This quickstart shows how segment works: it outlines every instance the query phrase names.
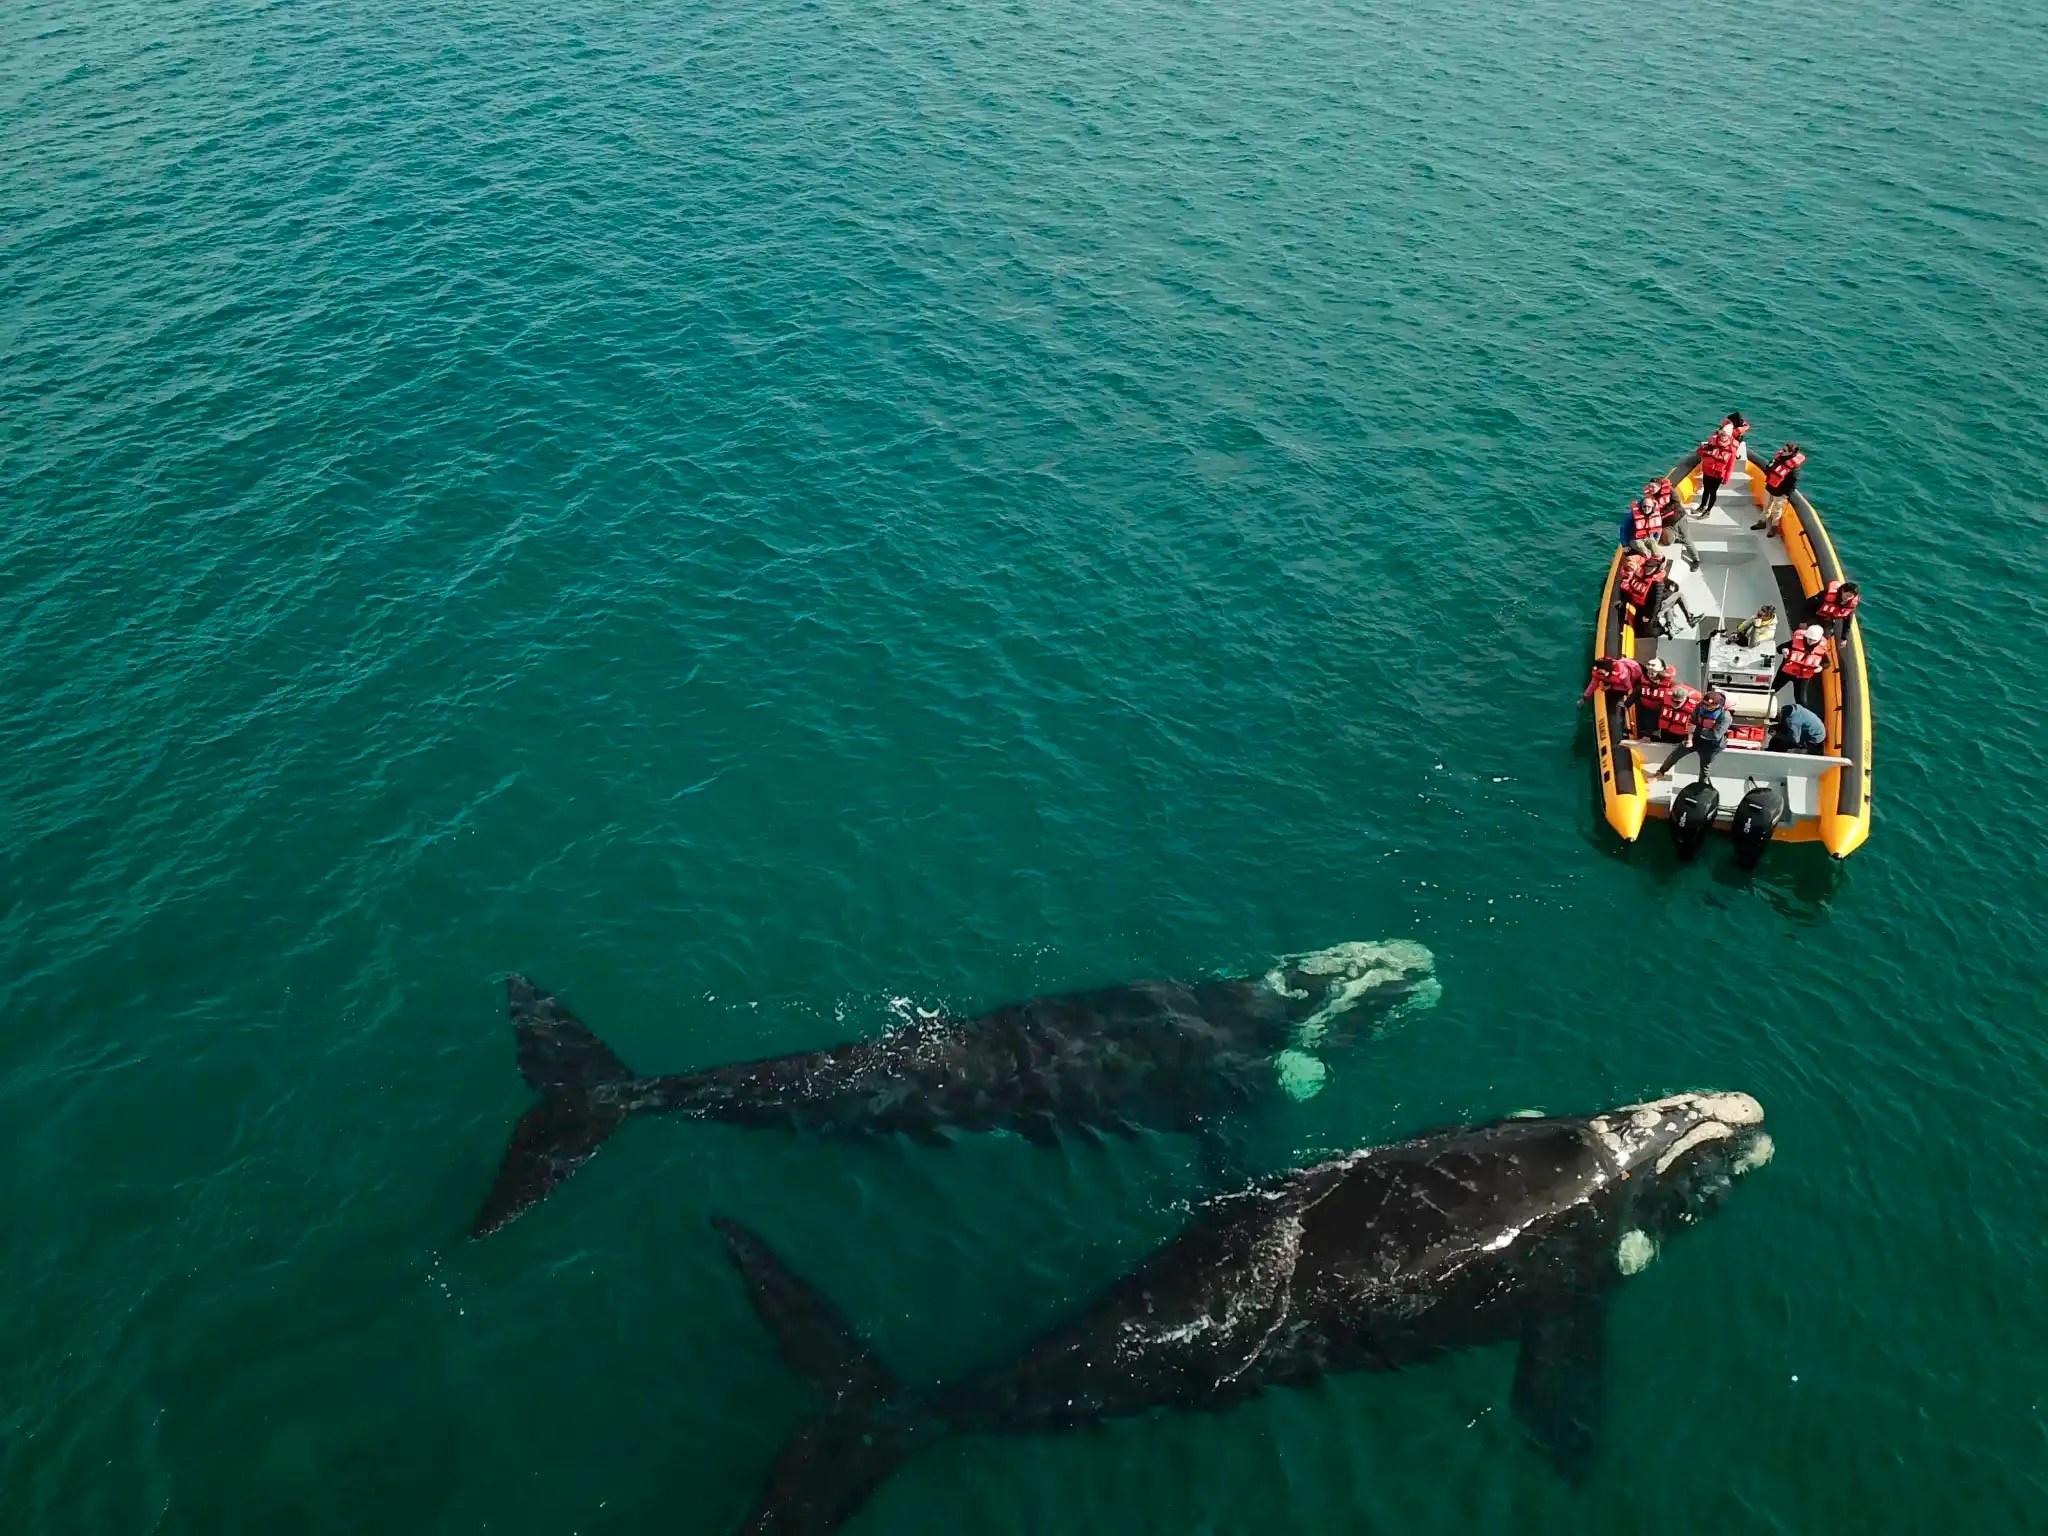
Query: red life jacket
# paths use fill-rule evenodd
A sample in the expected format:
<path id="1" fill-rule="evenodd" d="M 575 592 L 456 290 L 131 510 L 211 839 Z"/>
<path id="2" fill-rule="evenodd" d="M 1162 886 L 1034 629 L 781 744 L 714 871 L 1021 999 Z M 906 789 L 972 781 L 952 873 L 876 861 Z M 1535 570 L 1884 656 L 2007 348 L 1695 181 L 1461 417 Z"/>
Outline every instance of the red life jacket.
<path id="1" fill-rule="evenodd" d="M 1860 594 L 1844 595 L 1841 590 L 1845 583 L 1839 579 L 1828 583 L 1819 597 L 1817 617 L 1823 620 L 1846 619 L 1860 604 Z"/>
<path id="2" fill-rule="evenodd" d="M 1750 429 L 1749 424 L 1745 424 L 1738 426 L 1734 426 L 1733 430 L 1736 441 L 1739 443 L 1746 437 Z M 1724 420 L 1724 424 L 1728 424 Z"/>
<path id="3" fill-rule="evenodd" d="M 1698 451 L 1699 467 L 1702 473 L 1724 481 L 1733 462 L 1733 444 L 1723 444 L 1718 435 L 1701 443 Z"/>
<path id="4" fill-rule="evenodd" d="M 1631 534 L 1636 539 L 1655 539 L 1662 534 L 1664 509 L 1661 504 L 1647 502 L 1640 498 L 1630 504 Z"/>
<path id="5" fill-rule="evenodd" d="M 1662 574 L 1662 563 L 1645 561 L 1632 578 L 1624 574 L 1621 584 L 1621 590 L 1630 602 L 1639 607 L 1647 603 L 1656 583 Z"/>
<path id="6" fill-rule="evenodd" d="M 1803 451 L 1789 456 L 1781 454 L 1774 458 L 1766 473 L 1766 484 L 1768 489 L 1774 492 L 1778 491 L 1786 480 L 1805 462 L 1806 456 Z"/>
<path id="7" fill-rule="evenodd" d="M 1665 732 L 1682 734 L 1690 731 L 1697 705 L 1702 695 L 1673 677 L 1668 686 L 1668 692 L 1660 690 L 1661 697 L 1658 724 Z"/>
<path id="8" fill-rule="evenodd" d="M 1802 632 L 1794 634 L 1782 665 L 1784 675 L 1798 679 L 1811 678 L 1819 673 L 1826 659 L 1826 642 L 1809 643 Z"/>

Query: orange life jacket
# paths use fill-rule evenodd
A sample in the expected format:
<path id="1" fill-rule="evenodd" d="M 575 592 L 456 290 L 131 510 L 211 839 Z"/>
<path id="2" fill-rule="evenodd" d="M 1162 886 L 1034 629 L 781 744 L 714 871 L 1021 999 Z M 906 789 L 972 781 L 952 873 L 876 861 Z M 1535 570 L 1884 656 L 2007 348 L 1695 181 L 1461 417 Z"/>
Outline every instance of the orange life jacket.
<path id="1" fill-rule="evenodd" d="M 1766 487 L 1773 492 L 1780 490 L 1786 480 L 1791 477 L 1806 460 L 1806 455 L 1802 451 L 1788 456 L 1781 453 L 1773 459 L 1766 472 Z"/>
<path id="2" fill-rule="evenodd" d="M 1817 617 L 1823 620 L 1845 619 L 1854 612 L 1860 602 L 1860 594 L 1844 595 L 1841 590 L 1845 583 L 1839 579 L 1828 583 L 1818 599 Z"/>
<path id="3" fill-rule="evenodd" d="M 1734 443 L 1723 443 L 1718 435 L 1701 443 L 1698 451 L 1699 467 L 1702 473 L 1724 481 L 1733 462 Z"/>
<path id="4" fill-rule="evenodd" d="M 1659 561 L 1644 561 L 1632 577 L 1624 573 L 1621 583 L 1621 589 L 1627 599 L 1638 608 L 1646 604 L 1663 572 L 1663 563 Z"/>
<path id="5" fill-rule="evenodd" d="M 1782 665 L 1784 675 L 1798 679 L 1811 678 L 1820 672 L 1826 659 L 1826 642 L 1809 643 L 1801 631 L 1794 634 Z"/>
<path id="6" fill-rule="evenodd" d="M 1656 539 L 1663 532 L 1664 510 L 1663 504 L 1637 499 L 1630 505 L 1631 529 L 1634 539 Z"/>
<path id="7" fill-rule="evenodd" d="M 1690 731 L 1697 706 L 1702 695 L 1673 677 L 1665 690 L 1659 690 L 1661 697 L 1658 722 L 1659 727 L 1669 733 L 1682 734 Z"/>

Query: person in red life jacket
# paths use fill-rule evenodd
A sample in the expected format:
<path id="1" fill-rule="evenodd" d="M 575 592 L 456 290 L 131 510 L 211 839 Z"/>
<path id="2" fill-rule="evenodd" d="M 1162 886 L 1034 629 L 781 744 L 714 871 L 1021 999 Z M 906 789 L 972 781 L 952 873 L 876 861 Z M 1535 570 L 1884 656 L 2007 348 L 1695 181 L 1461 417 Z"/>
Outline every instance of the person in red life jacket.
<path id="1" fill-rule="evenodd" d="M 1747 461 L 1746 437 L 1750 427 L 1743 415 L 1738 411 L 1731 411 L 1723 420 L 1722 427 L 1733 431 L 1736 442 L 1735 453 L 1731 462 L 1731 469 L 1743 467 Z"/>
<path id="2" fill-rule="evenodd" d="M 1788 442 L 1773 457 L 1765 471 L 1765 482 L 1768 498 L 1763 517 L 1752 525 L 1752 531 L 1767 531 L 1773 534 L 1777 533 L 1788 499 L 1796 491 L 1799 468 L 1805 461 L 1805 455 L 1796 442 Z"/>
<path id="3" fill-rule="evenodd" d="M 1703 781 L 1707 778 L 1710 764 L 1726 743 L 1734 722 L 1724 695 L 1717 690 L 1711 689 L 1699 697 L 1691 710 L 1689 735 L 1685 743 L 1667 757 L 1652 777 L 1660 780 L 1667 778 L 1673 766 L 1686 755 L 1696 752 L 1700 758 L 1699 778 Z"/>
<path id="4" fill-rule="evenodd" d="M 1627 616 L 1638 636 L 1661 633 L 1663 621 L 1662 617 L 1670 580 L 1670 567 L 1667 557 L 1652 556 L 1644 561 L 1632 584 L 1623 584 L 1628 611 Z"/>
<path id="5" fill-rule="evenodd" d="M 1811 699 L 1801 695 L 1811 691 L 1804 686 L 1818 678 L 1828 663 L 1827 641 L 1820 625 L 1810 624 L 1795 632 L 1790 641 L 1778 647 L 1781 657 L 1771 686 L 1774 693 L 1788 682 L 1793 684 L 1794 698 L 1809 708 L 1813 707 Z"/>
<path id="6" fill-rule="evenodd" d="M 1620 542 L 1623 548 L 1644 556 L 1652 554 L 1658 544 L 1668 542 L 1670 536 L 1667 527 L 1669 508 L 1663 503 L 1649 495 L 1646 487 L 1646 495 L 1631 502 L 1620 526 Z"/>
<path id="7" fill-rule="evenodd" d="M 1579 701 L 1582 705 L 1598 693 L 1620 694 L 1625 704 L 1631 700 L 1643 683 L 1645 673 L 1640 663 L 1629 657 L 1611 656 L 1597 659 L 1593 667 L 1591 677 Z"/>
<path id="8" fill-rule="evenodd" d="M 1674 693 L 1690 693 L 1667 662 L 1658 657 L 1644 664 L 1644 678 L 1636 697 L 1635 734 L 1643 738 L 1676 740 L 1683 739 L 1684 730 L 1669 738 L 1662 735 L 1660 722 L 1667 709 L 1674 703 Z"/>
<path id="9" fill-rule="evenodd" d="M 1639 698 L 1646 704 L 1654 705 L 1656 712 L 1654 719 L 1644 719 L 1646 738 L 1669 742 L 1684 742 L 1690 738 L 1693 718 L 1702 695 L 1678 678 L 1674 669 L 1665 663 L 1663 672 L 1652 680 L 1646 673 L 1646 685 Z"/>
<path id="10" fill-rule="evenodd" d="M 1733 426 L 1724 421 L 1717 433 L 1699 445 L 1697 471 L 1701 486 L 1700 498 L 1692 510 L 1695 517 L 1705 517 L 1716 505 L 1719 492 L 1734 464 L 1738 443 Z"/>
<path id="11" fill-rule="evenodd" d="M 1846 633 L 1847 622 L 1860 604 L 1860 594 L 1856 583 L 1844 580 L 1829 581 L 1815 599 L 1812 618 L 1823 626 L 1831 637 L 1839 639 Z"/>

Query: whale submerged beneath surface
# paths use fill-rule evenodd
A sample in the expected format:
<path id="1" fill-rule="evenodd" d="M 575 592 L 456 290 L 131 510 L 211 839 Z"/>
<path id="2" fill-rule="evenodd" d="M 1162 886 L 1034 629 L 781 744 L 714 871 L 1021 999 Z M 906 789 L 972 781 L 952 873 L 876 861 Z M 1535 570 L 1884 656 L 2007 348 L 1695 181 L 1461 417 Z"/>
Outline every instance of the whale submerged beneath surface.
<path id="1" fill-rule="evenodd" d="M 1359 941 L 1280 960 L 1257 976 L 1135 983 L 1036 998 L 968 1019 L 925 1014 L 876 1038 L 657 1078 L 636 1075 L 556 998 L 517 974 L 506 983 L 520 1073 L 544 1097 L 520 1121 L 471 1234 L 484 1237 L 532 1206 L 589 1159 L 629 1114 L 666 1112 L 736 1124 L 848 1135 L 898 1134 L 939 1144 L 952 1132 L 1011 1130 L 1041 1144 L 1149 1129 L 1198 1132 L 1232 1111 L 1276 1095 L 1309 1096 L 1321 1087 L 1326 1069 L 1318 1051 L 1436 1002 L 1441 993 L 1430 951 L 1418 942 Z"/>
<path id="2" fill-rule="evenodd" d="M 1013 1357 L 927 1390 L 906 1389 L 820 1294 L 742 1225 L 715 1218 L 754 1304 L 792 1366 L 817 1392 L 822 1407 L 784 1449 L 745 1531 L 758 1536 L 830 1536 L 914 1449 L 950 1434 L 1054 1431 L 1162 1407 L 1220 1410 L 1274 1387 L 1305 1386 L 1332 1372 L 1397 1370 L 1459 1347 L 1507 1342 L 1520 1346 L 1511 1404 L 1529 1437 L 1574 1481 L 1584 1472 L 1600 1430 L 1605 1295 L 1651 1260 L 1662 1237 L 1719 1204 L 1736 1176 L 1770 1160 L 1761 1106 L 1745 1093 L 1692 1093 L 1584 1117 L 1521 1117 L 1435 1132 L 1338 1158 L 1214 1201 L 1127 1276 Z"/>

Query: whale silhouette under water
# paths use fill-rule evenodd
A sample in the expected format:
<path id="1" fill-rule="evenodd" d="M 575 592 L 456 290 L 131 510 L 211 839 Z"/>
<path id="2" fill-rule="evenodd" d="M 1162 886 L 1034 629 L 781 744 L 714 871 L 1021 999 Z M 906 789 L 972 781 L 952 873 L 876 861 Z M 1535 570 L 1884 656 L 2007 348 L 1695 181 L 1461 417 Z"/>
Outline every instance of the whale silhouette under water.
<path id="1" fill-rule="evenodd" d="M 715 1217 L 752 1300 L 791 1365 L 818 1393 L 821 1408 L 783 1450 L 745 1531 L 754 1536 L 830 1536 L 914 1449 L 953 1434 L 1049 1432 L 1164 1407 L 1214 1412 L 1276 1387 L 1306 1386 L 1333 1372 L 1398 1370 L 1457 1348 L 1506 1342 L 1520 1346 L 1510 1403 L 1526 1432 L 1569 1479 L 1580 1477 L 1595 1447 L 1601 1419 L 1605 1295 L 1653 1259 L 1660 1239 L 1718 1205 L 1737 1176 L 1771 1157 L 1760 1104 L 1745 1093 L 1691 1093 L 1583 1117 L 1522 1117 L 1440 1131 L 1339 1157 L 1212 1202 L 1131 1273 L 1014 1356 L 930 1389 L 906 1389 L 820 1294 L 742 1225 Z"/>
<path id="2" fill-rule="evenodd" d="M 484 1237 L 536 1203 L 589 1159 L 629 1115 L 643 1112 L 851 1136 L 898 1134 L 940 1145 L 954 1132 L 1011 1131 L 1043 1144 L 1151 1129 L 1194 1132 L 1232 1111 L 1277 1094 L 1307 1097 L 1323 1082 L 1322 1047 L 1436 1001 L 1441 991 L 1430 952 L 1418 942 L 1354 942 L 1282 960 L 1255 977 L 1137 983 L 1041 997 L 966 1019 L 926 1014 L 880 1036 L 818 1050 L 658 1077 L 636 1075 L 556 998 L 517 974 L 506 983 L 520 1073 L 544 1097 L 520 1121 L 471 1234 Z"/>

